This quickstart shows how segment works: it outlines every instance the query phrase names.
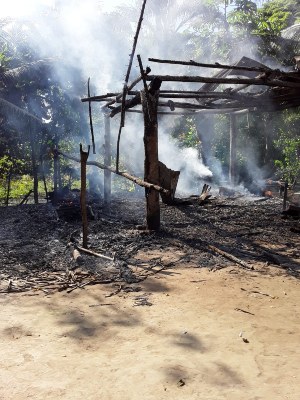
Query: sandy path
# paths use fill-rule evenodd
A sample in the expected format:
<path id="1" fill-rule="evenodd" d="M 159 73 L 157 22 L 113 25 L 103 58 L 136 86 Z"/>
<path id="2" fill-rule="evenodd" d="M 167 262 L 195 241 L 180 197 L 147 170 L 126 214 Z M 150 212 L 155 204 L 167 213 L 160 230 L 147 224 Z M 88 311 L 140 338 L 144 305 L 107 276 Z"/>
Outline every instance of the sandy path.
<path id="1" fill-rule="evenodd" d="M 141 284 L 142 292 L 121 294 L 108 298 L 104 297 L 110 289 L 104 286 L 90 287 L 70 294 L 58 293 L 52 296 L 1 295 L 1 323 L 0 398 L 4 400 L 37 399 L 107 400 L 168 399 L 234 400 L 281 399 L 299 400 L 300 390 L 300 337 L 299 280 L 281 275 L 268 276 L 255 272 L 243 272 L 235 268 L 228 268 L 215 272 L 199 269 L 177 269 L 156 275 Z M 134 298 L 145 294 L 152 306 L 134 306 Z M 262 292 L 271 296 L 263 295 L 252 291 Z"/>

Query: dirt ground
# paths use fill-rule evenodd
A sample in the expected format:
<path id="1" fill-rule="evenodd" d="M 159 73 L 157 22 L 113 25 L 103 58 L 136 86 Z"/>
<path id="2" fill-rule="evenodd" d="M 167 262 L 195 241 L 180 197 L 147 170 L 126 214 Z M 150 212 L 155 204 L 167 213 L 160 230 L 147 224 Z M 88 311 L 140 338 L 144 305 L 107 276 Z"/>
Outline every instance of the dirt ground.
<path id="1" fill-rule="evenodd" d="M 104 399 L 108 400 L 165 399 L 229 399 L 236 400 L 281 399 L 299 400 L 300 382 L 299 280 L 274 267 L 267 273 L 262 274 L 256 271 L 245 271 L 233 265 L 213 272 L 207 270 L 179 265 L 174 268 L 158 273 L 139 284 L 140 292 L 120 293 L 110 297 L 111 289 L 104 285 L 88 287 L 71 293 L 61 292 L 49 296 L 32 292 L 20 294 L 1 294 L 1 353 L 0 398 L 4 400 L 37 399 Z"/>
<path id="2" fill-rule="evenodd" d="M 274 199 L 216 197 L 204 206 L 188 201 L 173 207 L 162 206 L 162 230 L 156 233 L 139 231 L 139 224 L 143 223 L 144 209 L 140 199 L 116 201 L 108 214 L 100 207 L 96 219 L 89 225 L 89 246 L 96 251 L 116 257 L 113 262 L 82 254 L 80 265 L 71 258 L 70 248 L 80 242 L 81 220 L 64 220 L 58 217 L 56 211 L 50 204 L 0 208 L 0 302 L 1 312 L 0 335 L 0 400 L 44 400 L 120 400 L 172 400 L 177 399 L 200 400 L 298 400 L 300 391 L 300 307 L 299 273 L 300 253 L 299 219 L 281 218 L 282 201 Z M 217 248 L 237 258 L 232 259 L 217 252 Z"/>

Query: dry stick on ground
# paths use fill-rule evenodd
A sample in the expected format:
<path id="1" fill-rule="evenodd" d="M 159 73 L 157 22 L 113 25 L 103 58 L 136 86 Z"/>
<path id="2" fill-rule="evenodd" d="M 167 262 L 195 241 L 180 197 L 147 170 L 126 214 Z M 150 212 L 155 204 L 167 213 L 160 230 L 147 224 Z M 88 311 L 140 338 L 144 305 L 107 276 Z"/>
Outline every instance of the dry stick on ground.
<path id="1" fill-rule="evenodd" d="M 249 270 L 253 270 L 254 269 L 253 267 L 248 265 L 247 263 L 232 255 L 212 245 L 208 245 L 208 248 L 214 252 L 219 254 L 228 259 L 236 263 Z"/>
<path id="2" fill-rule="evenodd" d="M 77 245 L 76 244 L 76 248 L 80 251 L 84 252 L 90 255 L 94 255 L 93 256 L 105 259 L 105 260 L 114 261 L 114 258 L 109 257 L 93 251 L 89 249 L 84 248 Z"/>
<path id="3" fill-rule="evenodd" d="M 85 248 L 87 247 L 88 225 L 87 215 L 86 198 L 86 168 L 88 156 L 89 156 L 90 146 L 88 146 L 88 152 L 84 152 L 82 149 L 82 144 L 80 144 L 80 148 L 81 176 L 81 187 L 80 198 L 81 210 L 82 218 L 83 240 L 83 247 Z"/>
<path id="4" fill-rule="evenodd" d="M 119 171 L 119 166 L 120 146 L 120 140 L 121 136 L 122 128 L 125 124 L 125 104 L 128 87 L 129 78 L 133 61 L 134 56 L 137 43 L 140 30 L 143 19 L 144 12 L 147 0 L 144 0 L 143 3 L 135 35 L 131 54 L 130 55 L 130 59 L 125 79 L 123 90 L 122 99 L 122 103 L 121 118 L 117 141 L 116 164 L 116 170 Z"/>
<path id="5" fill-rule="evenodd" d="M 87 161 L 86 165 L 92 165 L 102 169 L 111 171 L 111 172 L 124 177 L 125 178 L 139 185 L 140 186 L 147 188 L 151 190 L 152 189 L 162 193 L 169 194 L 169 190 L 167 190 L 158 185 L 153 184 L 145 181 L 128 173 L 119 171 L 116 171 L 113 167 L 107 166 L 98 162 L 92 161 Z M 68 159 L 72 160 L 76 162 L 80 162 L 80 159 L 77 158 L 66 154 L 60 151 L 57 153 Z"/>
<path id="6" fill-rule="evenodd" d="M 96 154 L 95 145 L 94 136 L 93 123 L 92 118 L 92 114 L 91 101 L 89 101 L 89 117 L 90 127 L 92 142 L 93 150 L 93 154 Z M 88 98 L 90 98 L 90 76 L 88 79 Z"/>

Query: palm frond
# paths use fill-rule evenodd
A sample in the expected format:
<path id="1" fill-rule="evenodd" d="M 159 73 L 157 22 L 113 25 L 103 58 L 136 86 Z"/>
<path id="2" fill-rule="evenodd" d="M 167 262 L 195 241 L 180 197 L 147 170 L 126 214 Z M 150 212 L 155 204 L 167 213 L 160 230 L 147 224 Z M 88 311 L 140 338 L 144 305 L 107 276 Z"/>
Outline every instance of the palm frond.
<path id="1" fill-rule="evenodd" d="M 50 66 L 52 60 L 39 60 L 34 62 L 25 64 L 19 67 L 8 70 L 0 73 L 0 81 L 4 82 L 7 85 L 14 83 L 17 81 L 22 80 L 38 81 L 45 76 L 45 72 Z"/>
<path id="2" fill-rule="evenodd" d="M 6 115 L 10 115 L 13 114 L 17 116 L 21 116 L 23 118 L 28 120 L 32 120 L 42 125 L 43 121 L 27 111 L 2 98 L 0 98 L 0 112 L 1 112 Z"/>

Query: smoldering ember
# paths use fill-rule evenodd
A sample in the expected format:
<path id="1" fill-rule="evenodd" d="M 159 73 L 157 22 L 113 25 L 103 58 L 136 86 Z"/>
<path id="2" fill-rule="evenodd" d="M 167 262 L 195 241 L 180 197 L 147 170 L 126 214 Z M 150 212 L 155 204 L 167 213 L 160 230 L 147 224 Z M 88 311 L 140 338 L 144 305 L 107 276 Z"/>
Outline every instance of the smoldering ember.
<path id="1" fill-rule="evenodd" d="M 51 359 L 46 363 L 57 372 L 45 379 L 31 366 L 32 379 L 22 372 L 21 384 L 13 378 L 24 361 L 12 362 L 16 354 L 7 354 L 9 362 L 3 361 L 4 381 L 0 376 L 0 398 L 22 399 L 22 381 L 27 386 L 26 397 L 54 399 L 87 398 L 136 399 L 143 392 L 145 399 L 198 398 L 228 398 L 261 399 L 273 394 L 291 399 L 299 392 L 297 355 L 299 335 L 297 299 L 300 274 L 300 113 L 299 21 L 287 7 L 272 1 L 225 1 L 214 7 L 204 0 L 189 6 L 176 0 L 185 13 L 176 31 L 188 49 L 204 32 L 205 13 L 214 11 L 214 18 L 220 15 L 226 37 L 236 34 L 230 53 L 210 49 L 215 58 L 195 50 L 193 58 L 176 57 L 177 52 L 148 54 L 147 31 L 155 19 L 155 7 L 175 15 L 171 5 L 160 5 L 154 0 L 139 0 L 128 65 L 109 79 L 101 70 L 83 82 L 85 74 L 62 60 L 30 48 L 29 44 L 9 43 L 11 24 L 5 21 L 0 53 L 0 202 L 0 298 L 5 308 L 3 333 L 6 341 L 40 335 L 29 317 L 22 320 L 22 314 L 32 306 L 39 315 L 37 325 L 42 332 L 53 329 L 51 340 L 56 352 L 68 352 L 56 342 L 56 337 L 66 337 L 73 353 L 66 370 L 72 375 L 74 362 L 81 364 L 80 356 L 89 353 L 88 340 L 95 351 L 95 359 L 102 356 L 107 366 L 116 354 L 98 346 L 95 341 L 103 329 L 108 341 L 119 350 L 127 342 L 118 336 L 130 334 L 132 344 L 139 340 L 147 345 L 123 349 L 111 368 L 111 377 L 118 382 L 113 390 L 107 377 L 102 388 L 77 376 L 80 394 L 74 397 L 74 379 L 58 385 L 54 376 L 58 371 Z M 257 21 L 251 36 L 259 35 L 253 52 L 235 51 L 241 33 L 242 15 L 254 24 L 253 17 L 267 18 L 274 5 L 288 15 L 290 23 L 268 37 Z M 138 351 L 145 357 L 147 367 L 156 371 L 149 377 L 143 373 L 145 386 L 137 382 L 137 389 L 124 390 L 124 373 L 129 359 L 143 370 Z M 36 359 L 46 375 L 40 359 L 45 353 L 23 343 L 19 351 Z M 163 356 L 166 343 L 160 341 L 162 336 L 170 339 L 176 355 Z M 122 18 L 121 8 L 101 20 L 108 30 L 110 18 Z M 50 310 L 60 316 L 53 322 L 44 322 L 41 316 Z M 159 342 L 157 352 L 147 343 L 147 333 Z M 238 369 L 244 355 L 249 365 L 245 374 Z M 231 344 L 232 329 L 242 350 Z M 128 367 L 129 381 L 136 377 L 135 368 Z M 212 35 L 220 35 L 223 27 L 213 27 Z M 85 44 L 91 51 L 89 64 L 98 50 Z M 207 367 L 199 367 L 198 351 Z M 156 354 L 162 357 L 161 365 L 154 362 Z M 12 389 L 3 384 L 7 378 L 12 384 Z M 136 325 L 147 327 L 135 332 Z M 211 375 L 221 376 L 212 383 Z M 81 342 L 78 349 L 71 340 Z M 249 36 L 249 21 L 244 33 Z M 225 326 L 224 333 L 214 331 Z M 285 373 L 280 367 L 284 359 Z M 218 351 L 211 350 L 217 343 Z M 191 23 L 187 29 L 184 21 Z"/>

